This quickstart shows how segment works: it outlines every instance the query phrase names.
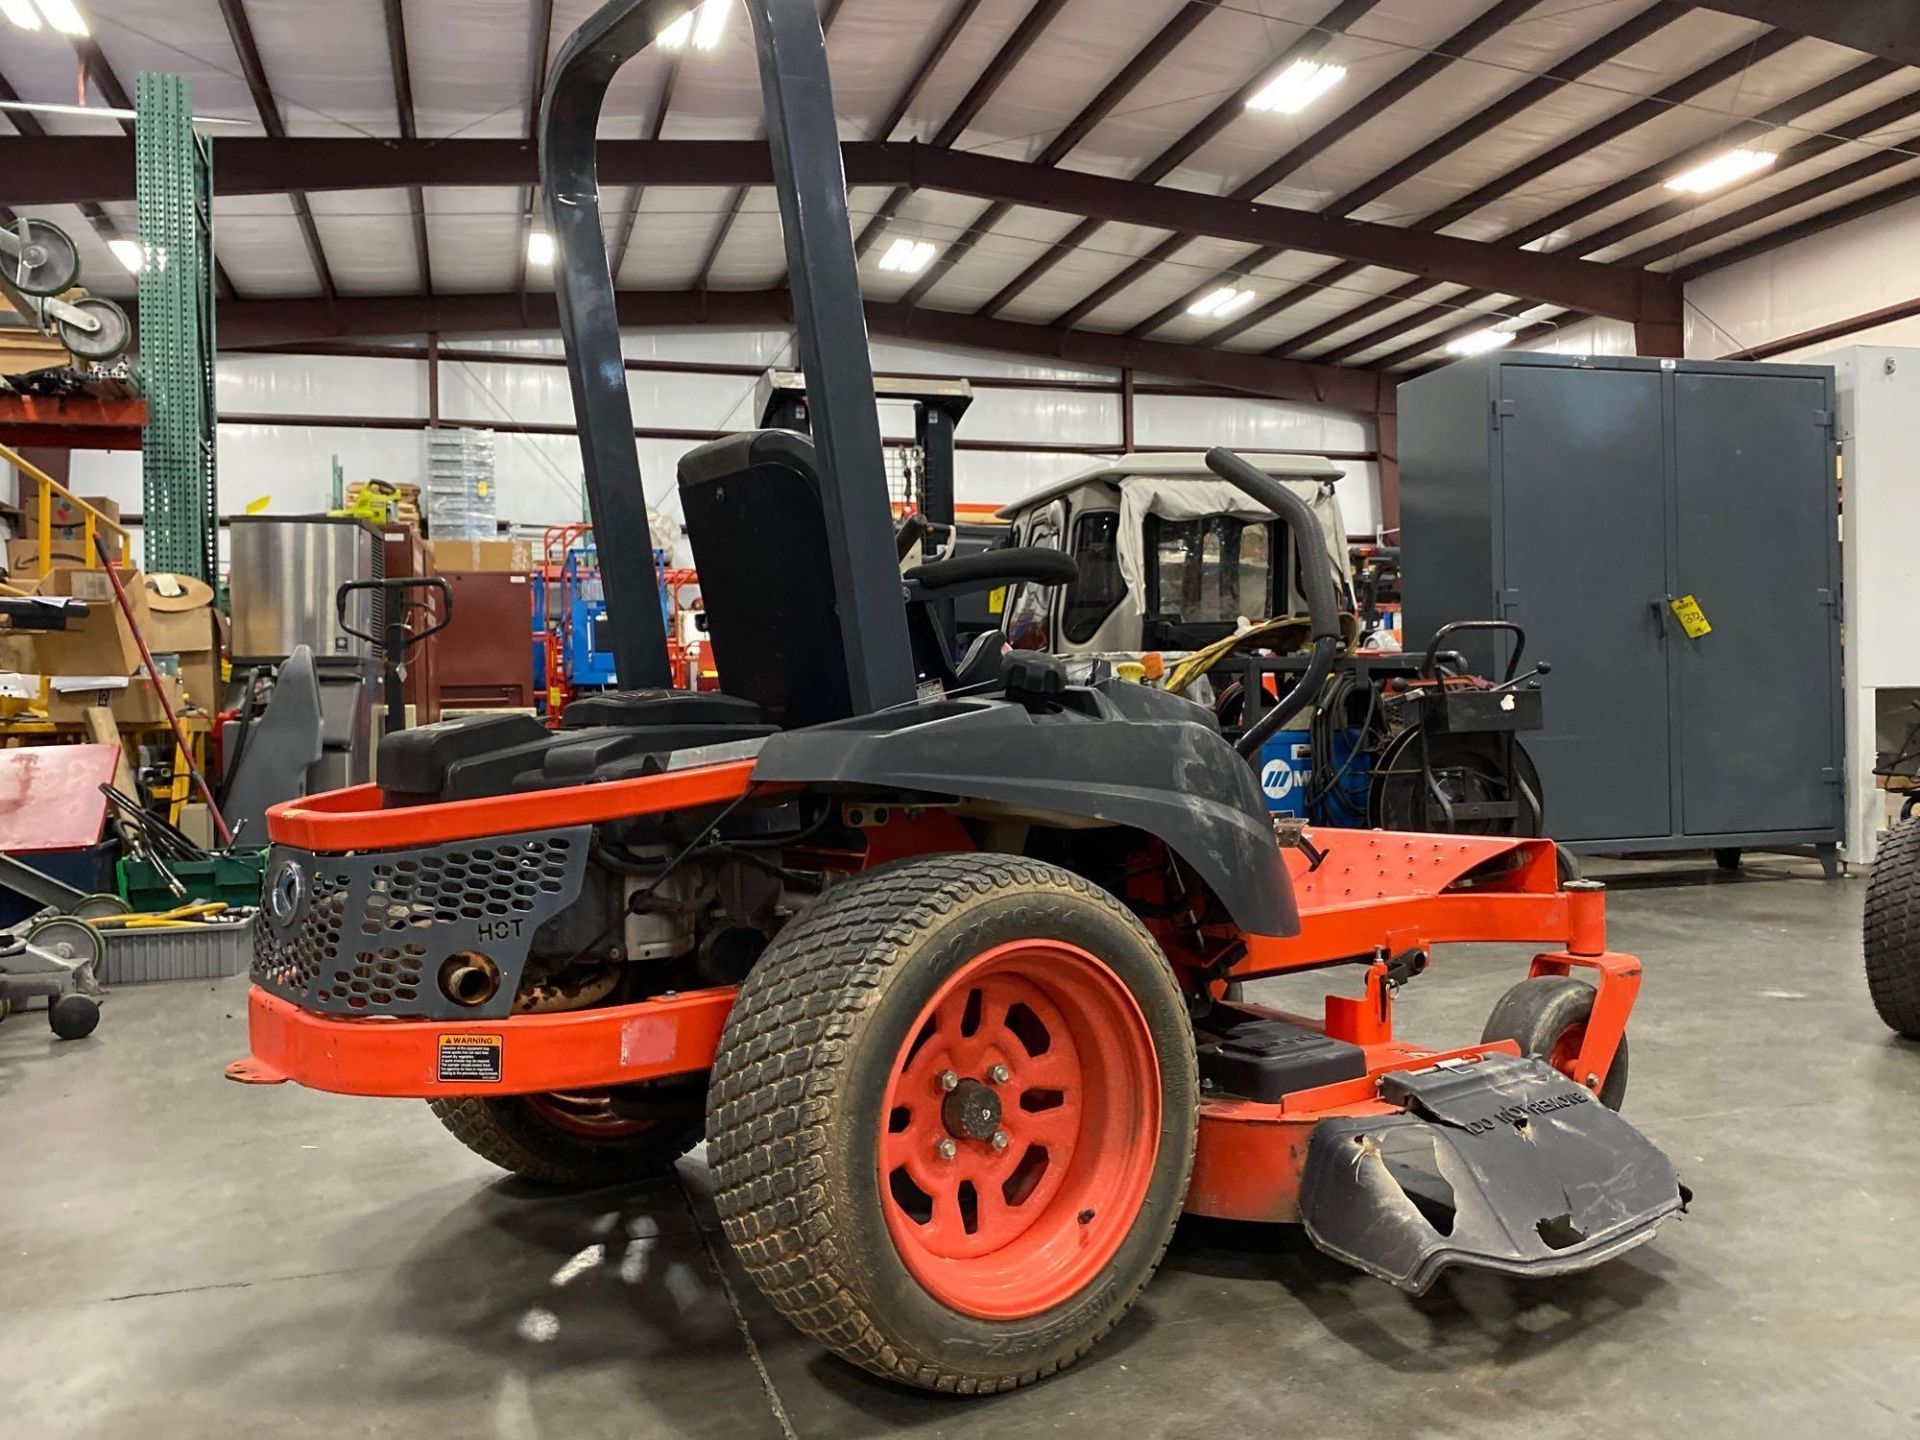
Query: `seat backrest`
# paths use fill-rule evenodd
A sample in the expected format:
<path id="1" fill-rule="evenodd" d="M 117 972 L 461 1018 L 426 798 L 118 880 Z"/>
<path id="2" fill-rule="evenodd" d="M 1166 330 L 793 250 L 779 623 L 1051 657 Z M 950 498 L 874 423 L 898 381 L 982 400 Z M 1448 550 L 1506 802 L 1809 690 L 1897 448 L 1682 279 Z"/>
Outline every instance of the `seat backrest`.
<path id="1" fill-rule="evenodd" d="M 778 429 L 742 432 L 701 445 L 681 457 L 678 475 L 686 532 L 694 553 L 709 636 L 722 691 L 757 703 L 771 721 L 789 730 L 853 715 L 849 662 L 843 643 L 814 447 L 807 437 Z"/>

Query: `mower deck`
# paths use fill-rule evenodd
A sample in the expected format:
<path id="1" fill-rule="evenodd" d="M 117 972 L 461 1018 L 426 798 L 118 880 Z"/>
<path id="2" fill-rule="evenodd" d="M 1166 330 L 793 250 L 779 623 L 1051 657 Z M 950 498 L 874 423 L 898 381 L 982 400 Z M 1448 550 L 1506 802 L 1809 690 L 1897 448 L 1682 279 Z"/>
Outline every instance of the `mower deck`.
<path id="1" fill-rule="evenodd" d="M 1384 1146 L 1436 1155 L 1455 1195 L 1484 1196 L 1493 1187 L 1471 1184 L 1484 1137 L 1433 1120 L 1420 1099 L 1435 1076 L 1490 1088 L 1489 1111 L 1530 1104 L 1513 1087 L 1548 1085 L 1557 1104 L 1594 1091 L 1529 1061 L 1523 1066 L 1509 1040 L 1435 1051 L 1393 1037 L 1392 995 L 1438 944 L 1477 941 L 1541 943 L 1530 975 L 1565 975 L 1577 966 L 1594 973 L 1596 1000 L 1571 1073 L 1605 1076 L 1639 985 L 1639 961 L 1605 950 L 1604 897 L 1598 887 L 1560 887 L 1549 841 L 1339 831 L 1311 834 L 1283 853 L 1300 901 L 1301 933 L 1290 937 L 1244 935 L 1246 952 L 1221 978 L 1238 979 L 1341 964 L 1366 965 L 1362 995 L 1328 995 L 1320 1018 L 1243 1009 L 1290 1056 L 1263 1087 L 1225 1076 L 1204 1098 L 1187 1209 L 1207 1216 L 1307 1224 L 1325 1247 L 1408 1288 L 1424 1288 L 1440 1265 L 1464 1259 L 1515 1270 L 1591 1263 L 1603 1240 L 1550 1247 L 1528 1228 L 1553 1216 L 1524 1217 L 1513 1241 L 1485 1204 L 1460 1213 L 1472 1232 L 1453 1245 L 1427 1227 L 1408 1240 L 1403 1192 L 1356 1167 L 1336 1180 L 1323 1135 L 1358 1138 L 1371 1162 Z M 249 996 L 251 1055 L 227 1068 L 229 1079 L 261 1085 L 292 1081 L 334 1093 L 435 1099 L 592 1090 L 708 1071 L 736 991 L 726 986 L 583 1010 L 481 1019 L 401 1019 L 322 1014 L 256 985 Z M 494 836 L 519 828 L 534 805 L 574 823 L 735 799 L 752 788 L 752 761 L 734 761 L 575 790 L 408 807 L 404 829 L 408 846 Z M 285 805 L 271 817 L 276 840 L 335 854 L 396 839 L 395 816 L 370 788 Z M 1585 1151 L 1612 1153 L 1627 1137 L 1651 1155 L 1641 1179 L 1663 1196 L 1659 1154 L 1597 1104 L 1582 1107 L 1608 1134 Z M 1617 1207 L 1634 1221 L 1605 1229 L 1642 1238 L 1667 1211 L 1627 1197 Z M 1535 1187 L 1520 1186 L 1521 1208 L 1538 1208 Z"/>

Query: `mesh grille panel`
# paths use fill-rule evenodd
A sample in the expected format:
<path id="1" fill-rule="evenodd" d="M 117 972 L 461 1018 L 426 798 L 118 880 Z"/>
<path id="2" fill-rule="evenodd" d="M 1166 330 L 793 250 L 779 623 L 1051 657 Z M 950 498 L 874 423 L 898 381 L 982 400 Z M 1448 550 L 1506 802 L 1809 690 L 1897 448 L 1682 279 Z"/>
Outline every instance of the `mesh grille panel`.
<path id="1" fill-rule="evenodd" d="M 495 1006 L 457 1008 L 440 993 L 436 978 L 442 962 L 455 953 L 476 949 L 490 957 L 503 973 L 499 1006 L 510 1004 L 533 930 L 579 895 L 588 832 L 581 829 L 352 856 L 315 856 L 276 848 L 267 868 L 269 893 L 290 863 L 298 867 L 304 894 L 286 922 L 255 925 L 252 979 L 313 1009 L 349 1014 L 472 1017 L 489 1013 Z"/>

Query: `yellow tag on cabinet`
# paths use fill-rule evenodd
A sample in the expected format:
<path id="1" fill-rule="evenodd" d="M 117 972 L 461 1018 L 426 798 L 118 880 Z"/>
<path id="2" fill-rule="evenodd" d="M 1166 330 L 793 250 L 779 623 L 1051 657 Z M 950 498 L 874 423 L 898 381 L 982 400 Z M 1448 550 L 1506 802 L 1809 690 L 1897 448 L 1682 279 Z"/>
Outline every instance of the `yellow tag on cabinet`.
<path id="1" fill-rule="evenodd" d="M 1690 594 L 1669 601 L 1670 607 L 1688 638 L 1697 639 L 1709 634 L 1712 628 L 1696 598 Z"/>
<path id="2" fill-rule="evenodd" d="M 250 516 L 262 513 L 271 505 L 271 495 L 263 495 L 248 503 L 245 508 L 245 513 Z"/>
<path id="3" fill-rule="evenodd" d="M 990 590 L 988 598 L 988 609 L 990 614 L 999 615 L 1004 612 L 1007 586 L 1000 586 Z"/>

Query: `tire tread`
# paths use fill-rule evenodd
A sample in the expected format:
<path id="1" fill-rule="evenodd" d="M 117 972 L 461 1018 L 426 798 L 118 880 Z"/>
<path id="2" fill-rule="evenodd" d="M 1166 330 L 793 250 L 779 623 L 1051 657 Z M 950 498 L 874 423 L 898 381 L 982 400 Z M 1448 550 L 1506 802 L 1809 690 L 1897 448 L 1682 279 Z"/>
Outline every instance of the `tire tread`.
<path id="1" fill-rule="evenodd" d="M 723 1033 L 709 1091 L 708 1153 L 723 1230 L 750 1277 L 784 1317 L 849 1360 L 877 1374 L 933 1390 L 970 1394 L 1011 1390 L 1043 1379 L 1084 1356 L 1123 1315 L 1162 1259 L 1172 1224 L 1138 1282 L 1102 1324 L 1070 1351 L 1039 1366 L 989 1378 L 952 1369 L 896 1349 L 843 1280 L 844 1265 L 826 1191 L 826 1150 L 838 1140 L 830 1129 L 832 1098 L 864 1019 L 879 1001 L 888 972 L 909 959 L 917 941 L 962 903 L 1004 892 L 1068 893 L 1106 907 L 1152 946 L 1172 985 L 1172 970 L 1135 917 L 1106 892 L 1073 873 L 1016 855 L 945 854 L 875 869 L 830 888 L 808 912 L 789 924 L 750 975 Z M 1193 1159 L 1190 1139 L 1178 1191 L 1183 1195 Z"/>

